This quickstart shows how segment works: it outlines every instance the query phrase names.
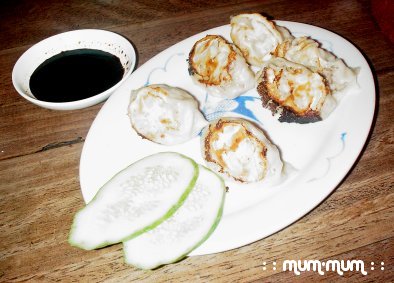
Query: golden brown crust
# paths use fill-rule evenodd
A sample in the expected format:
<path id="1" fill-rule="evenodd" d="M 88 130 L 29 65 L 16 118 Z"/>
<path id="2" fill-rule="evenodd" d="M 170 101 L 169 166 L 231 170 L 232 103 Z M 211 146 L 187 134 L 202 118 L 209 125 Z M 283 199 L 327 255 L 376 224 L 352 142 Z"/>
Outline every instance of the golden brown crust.
<path id="1" fill-rule="evenodd" d="M 223 131 L 224 126 L 227 124 L 234 124 L 234 121 L 228 121 L 220 119 L 214 124 L 209 125 L 207 129 L 206 128 L 207 133 L 204 139 L 204 157 L 207 162 L 216 163 L 219 167 L 219 172 L 225 175 L 223 168 L 225 164 L 221 156 L 225 151 L 224 149 L 217 153 L 217 158 L 213 158 L 211 154 L 212 150 L 210 145 L 212 144 L 213 140 L 218 137 L 214 136 Z M 262 158 L 260 159 L 265 162 L 264 166 L 265 170 L 262 179 L 266 175 L 267 161 L 266 152 L 267 154 L 267 147 L 259 140 L 241 123 L 236 123 L 242 126 L 244 132 L 236 134 L 230 147 L 230 151 L 235 151 L 244 138 L 247 137 L 252 139 L 262 147 L 260 154 Z M 245 181 L 237 177 L 231 176 L 236 181 L 244 183 Z"/>
<path id="2" fill-rule="evenodd" d="M 230 72 L 231 65 L 236 59 L 237 54 L 230 43 L 226 39 L 221 36 L 217 35 L 208 35 L 203 38 L 197 41 L 193 46 L 189 54 L 188 61 L 188 67 L 189 75 L 195 76 L 198 81 L 203 84 L 208 85 L 219 85 L 223 83 L 223 81 L 228 81 L 232 79 Z M 194 59 L 196 50 L 196 46 L 200 44 L 205 42 L 205 48 L 209 48 L 209 42 L 213 40 L 217 40 L 222 43 L 229 45 L 230 53 L 228 57 L 227 64 L 221 68 L 224 70 L 220 73 L 220 77 L 216 78 L 212 76 L 215 70 L 218 66 L 218 62 L 215 58 L 211 58 L 205 62 L 205 68 L 203 69 L 199 68 Z"/>
<path id="3" fill-rule="evenodd" d="M 280 113 L 279 120 L 280 122 L 297 123 L 303 124 L 317 122 L 322 120 L 319 113 L 310 109 L 298 113 L 291 108 L 287 106 L 281 104 L 271 93 L 265 71 L 263 69 L 262 76 L 257 86 L 257 91 L 260 96 L 262 103 L 263 107 L 268 109 L 274 114 Z"/>
<path id="4" fill-rule="evenodd" d="M 278 44 L 273 53 L 274 56 L 279 57 L 285 58 L 285 55 L 287 51 L 289 48 L 291 42 L 289 41 L 291 40 L 287 40 L 283 42 L 279 44 Z"/>

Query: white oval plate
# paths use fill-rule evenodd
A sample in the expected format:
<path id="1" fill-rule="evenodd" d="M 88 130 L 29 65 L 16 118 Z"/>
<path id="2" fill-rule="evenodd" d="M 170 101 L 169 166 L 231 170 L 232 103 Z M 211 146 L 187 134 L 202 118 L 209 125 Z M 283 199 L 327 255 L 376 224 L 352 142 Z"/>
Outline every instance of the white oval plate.
<path id="1" fill-rule="evenodd" d="M 259 123 L 275 144 L 280 148 L 283 159 L 298 169 L 292 178 L 279 186 L 268 188 L 263 188 L 253 185 L 247 187 L 231 183 L 225 184 L 231 189 L 227 193 L 223 217 L 218 227 L 209 239 L 191 254 L 197 255 L 219 252 L 243 246 L 268 236 L 289 225 L 310 211 L 328 196 L 345 176 L 352 166 L 360 153 L 367 138 L 373 118 L 375 105 L 375 90 L 373 77 L 370 68 L 361 53 L 350 42 L 335 34 L 321 28 L 299 23 L 278 21 L 277 24 L 287 27 L 294 36 L 308 35 L 322 43 L 323 47 L 331 51 L 346 62 L 349 66 L 361 68 L 358 77 L 360 88 L 345 96 L 331 115 L 325 121 L 309 124 L 297 124 L 279 123 L 268 110 L 262 108 L 256 91 L 252 90 L 237 98 L 216 103 L 200 88 L 194 85 L 188 74 L 187 61 L 188 54 L 195 42 L 208 34 L 219 34 L 229 39 L 230 26 L 226 25 L 206 31 L 186 39 L 162 52 L 147 62 L 132 74 L 130 78 L 105 103 L 92 125 L 83 148 L 80 165 L 80 180 L 82 193 L 85 201 L 89 202 L 100 187 L 116 173 L 134 161 L 151 154 L 163 151 L 176 151 L 191 157 L 203 164 L 198 137 L 186 143 L 175 146 L 162 146 L 140 138 L 131 127 L 127 114 L 127 108 L 131 90 L 153 83 L 164 83 L 186 89 L 198 99 L 202 110 L 209 120 L 222 116 L 244 116 Z"/>

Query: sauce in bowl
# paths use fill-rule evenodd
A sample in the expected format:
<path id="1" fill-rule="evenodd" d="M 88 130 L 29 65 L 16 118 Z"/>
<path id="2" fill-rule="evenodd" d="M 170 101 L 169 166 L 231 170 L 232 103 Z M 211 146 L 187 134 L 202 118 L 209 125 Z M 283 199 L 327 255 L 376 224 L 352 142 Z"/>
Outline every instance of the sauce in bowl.
<path id="1" fill-rule="evenodd" d="M 30 78 L 29 85 L 32 94 L 39 100 L 51 102 L 68 102 L 80 100 L 94 96 L 107 90 L 119 82 L 122 78 L 125 71 L 119 58 L 112 54 L 101 50 L 93 49 L 73 49 L 75 50 L 64 51 L 46 60 L 36 68 Z"/>

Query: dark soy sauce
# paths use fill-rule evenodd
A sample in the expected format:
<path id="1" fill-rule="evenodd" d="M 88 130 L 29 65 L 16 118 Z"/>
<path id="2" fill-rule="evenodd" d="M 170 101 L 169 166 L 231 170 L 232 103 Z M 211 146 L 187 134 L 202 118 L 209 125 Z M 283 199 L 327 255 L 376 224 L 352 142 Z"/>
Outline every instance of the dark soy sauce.
<path id="1" fill-rule="evenodd" d="M 51 102 L 67 102 L 81 100 L 98 94 L 112 87 L 122 79 L 124 73 L 124 69 L 118 57 L 105 51 L 92 49 L 75 49 L 77 50 L 64 51 L 44 61 L 33 73 L 29 82 L 30 89 L 33 95 L 39 100 Z"/>

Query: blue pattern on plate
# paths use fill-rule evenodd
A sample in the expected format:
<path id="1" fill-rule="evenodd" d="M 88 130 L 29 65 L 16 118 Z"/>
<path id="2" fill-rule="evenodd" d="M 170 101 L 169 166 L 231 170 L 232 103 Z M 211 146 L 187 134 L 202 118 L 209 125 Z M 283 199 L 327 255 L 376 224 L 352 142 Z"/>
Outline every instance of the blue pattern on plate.
<path id="1" fill-rule="evenodd" d="M 176 53 L 172 55 L 166 60 L 166 61 L 163 67 L 157 67 L 151 70 L 151 71 L 148 76 L 147 80 L 144 86 L 151 84 L 150 80 L 153 73 L 159 70 L 161 70 L 165 72 L 167 72 L 167 68 L 169 63 L 174 57 L 179 56 L 184 56 L 184 53 Z"/>
<path id="2" fill-rule="evenodd" d="M 247 102 L 250 101 L 254 102 L 255 100 L 259 100 L 261 98 L 248 95 L 242 95 L 233 99 L 225 99 L 219 102 L 213 110 L 208 112 L 208 110 L 204 107 L 202 110 L 207 120 L 210 121 L 217 119 L 221 117 L 227 113 L 234 113 L 249 118 L 249 119 L 257 122 L 262 123 L 256 116 L 246 105 Z M 208 94 L 206 94 L 205 105 L 208 100 Z"/>

